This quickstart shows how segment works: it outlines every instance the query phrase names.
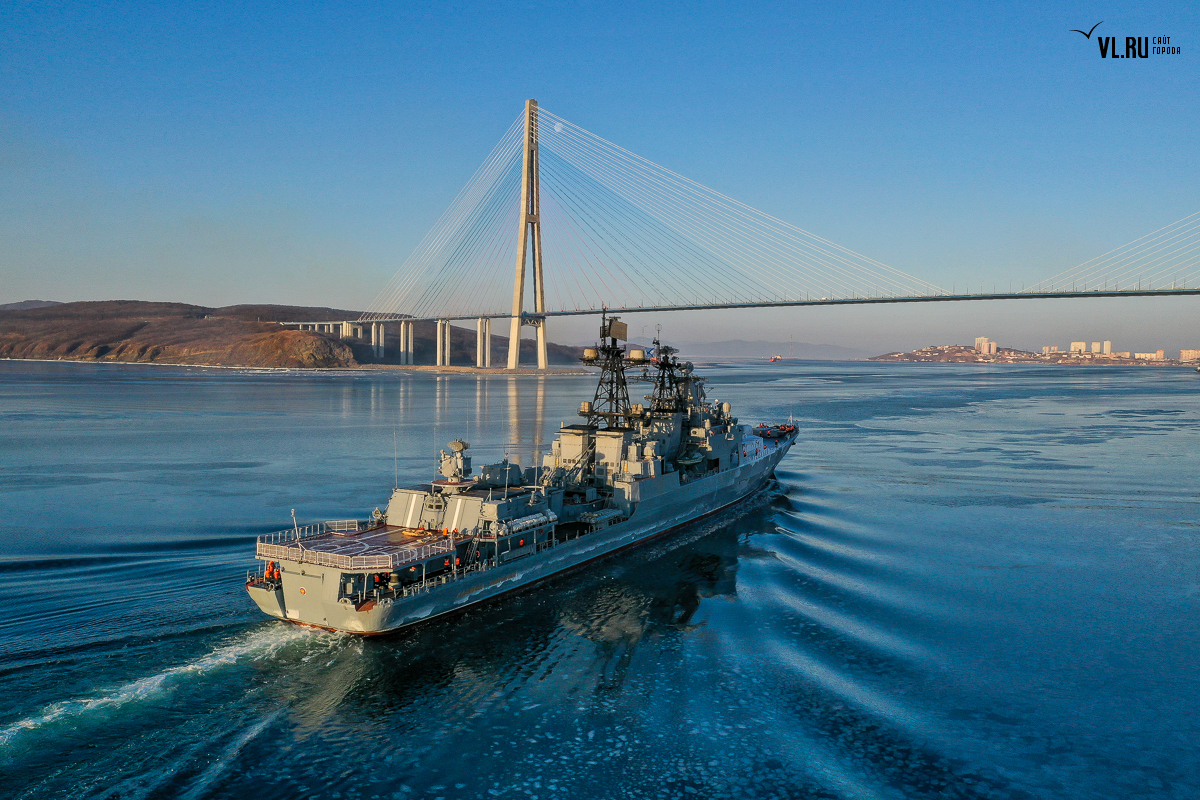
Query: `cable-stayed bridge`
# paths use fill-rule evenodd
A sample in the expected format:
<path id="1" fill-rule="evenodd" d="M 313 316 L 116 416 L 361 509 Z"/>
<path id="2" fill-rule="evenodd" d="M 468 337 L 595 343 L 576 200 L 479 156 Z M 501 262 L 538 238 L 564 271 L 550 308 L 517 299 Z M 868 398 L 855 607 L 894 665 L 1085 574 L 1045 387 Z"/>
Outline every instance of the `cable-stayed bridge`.
<path id="1" fill-rule="evenodd" d="M 518 368 L 521 329 L 531 325 L 536 331 L 538 368 L 547 367 L 547 323 L 550 318 L 585 314 L 770 307 L 1088 297 L 1200 295 L 1200 213 L 1193 214 L 1116 249 L 1015 292 L 950 291 L 779 220 L 643 158 L 529 101 L 469 182 L 358 321 L 286 324 L 369 339 L 382 356 L 386 326 L 398 327 L 401 363 L 413 364 L 413 322 L 437 323 L 437 365 L 449 364 L 450 321 L 477 320 L 476 366 L 490 366 L 491 320 L 508 320 L 508 369 Z"/>

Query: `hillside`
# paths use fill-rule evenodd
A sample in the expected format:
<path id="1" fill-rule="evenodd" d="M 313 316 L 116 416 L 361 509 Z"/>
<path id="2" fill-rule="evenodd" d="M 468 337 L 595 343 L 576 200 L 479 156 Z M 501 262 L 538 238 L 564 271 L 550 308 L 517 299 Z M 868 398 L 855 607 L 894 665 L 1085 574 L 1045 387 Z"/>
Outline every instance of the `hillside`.
<path id="1" fill-rule="evenodd" d="M 184 304 L 134 301 L 100 301 L 57 304 L 18 310 L 0 310 L 0 358 L 45 359 L 265 367 L 337 368 L 375 362 L 398 363 L 395 352 L 382 359 L 374 359 L 370 345 L 320 333 L 280 328 L 275 322 L 289 320 L 318 321 L 356 319 L 360 312 L 336 309 L 265 305 L 242 305 L 214 308 Z M 474 365 L 475 331 L 454 327 L 451 336 L 452 363 Z M 413 332 L 417 364 L 434 362 L 436 329 L 434 323 L 417 323 Z M 577 364 L 579 349 L 550 344 L 550 361 L 555 364 Z M 504 363 L 508 340 L 492 336 L 493 364 Z M 523 363 L 533 360 L 533 342 L 522 341 Z"/>

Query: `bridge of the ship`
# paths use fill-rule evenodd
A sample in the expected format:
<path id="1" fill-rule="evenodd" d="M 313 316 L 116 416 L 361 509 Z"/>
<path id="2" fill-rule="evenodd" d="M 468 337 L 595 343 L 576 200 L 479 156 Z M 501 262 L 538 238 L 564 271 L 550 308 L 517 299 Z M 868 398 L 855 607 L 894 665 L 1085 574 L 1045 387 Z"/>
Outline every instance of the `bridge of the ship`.
<path id="1" fill-rule="evenodd" d="M 314 564 L 349 570 L 388 570 L 453 551 L 453 538 L 440 531 L 385 525 L 367 528 L 363 523 L 352 520 L 329 522 L 286 530 L 258 537 L 256 557 L 260 559 Z"/>

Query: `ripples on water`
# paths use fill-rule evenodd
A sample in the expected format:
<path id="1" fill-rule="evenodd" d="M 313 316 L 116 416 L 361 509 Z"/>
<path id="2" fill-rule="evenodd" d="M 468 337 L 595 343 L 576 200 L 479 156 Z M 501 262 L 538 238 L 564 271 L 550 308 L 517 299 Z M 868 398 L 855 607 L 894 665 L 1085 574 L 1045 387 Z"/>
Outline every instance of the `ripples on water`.
<path id="1" fill-rule="evenodd" d="M 531 591 L 400 636 L 367 640 L 287 626 L 258 616 L 240 586 L 255 535 L 301 520 L 359 516 L 385 501 L 395 471 L 403 484 L 429 477 L 435 450 L 459 434 L 471 439 L 477 464 L 508 451 L 526 462 L 591 389 L 589 378 L 267 373 L 81 365 L 0 363 L 0 498 L 5 528 L 0 570 L 0 795 L 20 798 L 387 797 L 828 797 L 863 798 L 1198 797 L 1197 612 L 1200 584 L 1196 490 L 1200 418 L 1196 375 L 1173 370 L 984 368 L 937 365 L 815 364 L 712 368 L 712 394 L 734 403 L 744 422 L 795 413 L 806 431 L 765 494 L 667 540 Z"/>

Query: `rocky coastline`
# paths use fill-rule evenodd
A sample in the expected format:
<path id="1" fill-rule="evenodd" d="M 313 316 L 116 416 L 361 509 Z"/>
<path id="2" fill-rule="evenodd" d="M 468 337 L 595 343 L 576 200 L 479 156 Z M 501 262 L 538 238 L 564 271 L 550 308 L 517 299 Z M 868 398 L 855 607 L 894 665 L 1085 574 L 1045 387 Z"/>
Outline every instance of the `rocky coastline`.
<path id="1" fill-rule="evenodd" d="M 357 319 L 361 312 L 337 309 L 267 305 L 241 305 L 213 308 L 186 304 L 136 301 L 98 301 L 51 304 L 0 311 L 0 359 L 53 360 L 274 368 L 344 368 L 397 365 L 399 355 L 376 357 L 369 344 L 325 333 L 282 328 L 277 322 L 290 320 L 329 321 Z M 451 327 L 451 361 L 461 365 L 474 363 L 475 330 Z M 432 362 L 436 346 L 435 323 L 417 323 L 413 326 L 416 362 Z M 581 349 L 552 343 L 548 346 L 551 364 L 577 367 Z M 507 339 L 492 336 L 493 363 L 503 363 L 507 353 Z M 534 359 L 532 341 L 522 341 L 522 360 L 526 363 Z"/>

